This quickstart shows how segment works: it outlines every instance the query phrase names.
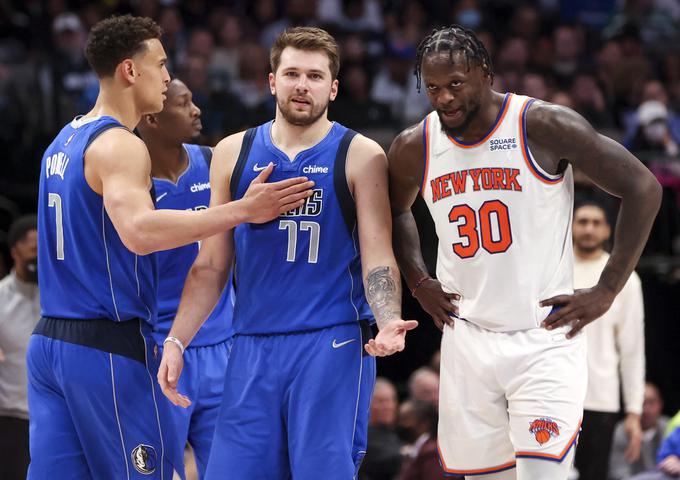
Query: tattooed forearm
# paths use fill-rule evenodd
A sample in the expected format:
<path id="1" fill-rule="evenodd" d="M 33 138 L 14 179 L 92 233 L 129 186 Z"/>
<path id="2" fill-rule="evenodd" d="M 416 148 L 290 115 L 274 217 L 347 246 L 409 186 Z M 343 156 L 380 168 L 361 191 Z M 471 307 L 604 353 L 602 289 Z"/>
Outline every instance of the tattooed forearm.
<path id="1" fill-rule="evenodd" d="M 366 277 L 366 298 L 375 316 L 379 329 L 394 319 L 400 318 L 401 314 L 401 299 L 400 286 L 398 274 L 393 274 L 392 269 L 387 266 L 380 266 L 371 270 Z"/>

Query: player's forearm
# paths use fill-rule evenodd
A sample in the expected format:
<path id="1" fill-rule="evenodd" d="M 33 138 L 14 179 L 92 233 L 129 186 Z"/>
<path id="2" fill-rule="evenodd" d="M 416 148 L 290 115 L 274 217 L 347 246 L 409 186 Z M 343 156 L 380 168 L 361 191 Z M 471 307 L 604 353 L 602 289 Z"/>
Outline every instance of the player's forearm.
<path id="1" fill-rule="evenodd" d="M 661 186 L 651 174 L 638 183 L 635 188 L 622 197 L 614 239 L 614 247 L 597 285 L 604 288 L 617 295 L 624 286 L 630 275 L 636 266 L 647 240 L 661 203 Z"/>
<path id="2" fill-rule="evenodd" d="M 407 211 L 393 217 L 393 247 L 396 260 L 409 288 L 413 289 L 416 285 L 418 281 L 429 274 L 423 258 L 421 248 L 417 225 L 411 212 Z"/>
<path id="3" fill-rule="evenodd" d="M 401 318 L 401 280 L 399 271 L 396 264 L 393 259 L 384 259 L 384 261 L 378 261 L 365 266 L 364 286 L 367 300 L 376 320 L 379 330 L 391 321 Z"/>
<path id="4" fill-rule="evenodd" d="M 226 271 L 206 265 L 194 264 L 190 270 L 185 283 L 177 313 L 169 334 L 179 339 L 186 348 L 210 314 L 219 300 L 229 276 Z"/>
<path id="5" fill-rule="evenodd" d="M 158 251 L 171 249 L 201 240 L 234 227 L 241 223 L 248 222 L 249 216 L 246 201 L 240 200 L 199 211 L 164 210 L 150 210 L 137 216 L 132 223 L 129 235 L 129 248 L 137 253 L 142 255 Z"/>

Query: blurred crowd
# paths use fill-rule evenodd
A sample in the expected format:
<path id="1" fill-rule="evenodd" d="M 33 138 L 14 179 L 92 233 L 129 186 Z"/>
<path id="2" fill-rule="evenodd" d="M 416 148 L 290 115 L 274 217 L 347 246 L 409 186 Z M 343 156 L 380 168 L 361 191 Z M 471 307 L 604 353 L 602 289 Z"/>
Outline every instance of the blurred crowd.
<path id="1" fill-rule="evenodd" d="M 317 25 L 328 29 L 339 41 L 342 57 L 339 97 L 330 106 L 330 118 L 370 136 L 386 148 L 400 129 L 419 121 L 431 109 L 423 91 L 418 92 L 413 71 L 418 43 L 434 27 L 454 22 L 475 30 L 489 51 L 495 68 L 494 89 L 525 94 L 575 109 L 604 134 L 624 144 L 653 171 L 664 187 L 663 205 L 644 254 L 648 257 L 680 258 L 680 3 L 676 0 L 314 0 L 114 0 L 98 1 L 28 0 L 21 2 L 0 2 L 0 147 L 3 152 L 0 195 L 0 279 L 9 271 L 11 246 L 3 234 L 21 213 L 36 210 L 38 170 L 42 153 L 62 125 L 92 107 L 98 92 L 97 79 L 84 58 L 83 49 L 88 31 L 95 23 L 115 12 L 154 17 L 163 28 L 171 75 L 181 78 L 193 92 L 193 101 L 202 109 L 203 143 L 212 145 L 226 135 L 271 119 L 276 106 L 268 88 L 269 48 L 275 37 L 289 25 Z M 414 371 L 407 381 L 395 384 L 385 378 L 378 379 L 374 392 L 368 449 L 361 480 L 440 478 L 436 441 L 439 360 L 437 353 L 429 364 Z M 624 479 L 654 467 L 663 442 L 666 418 L 661 416 L 663 402 L 656 386 L 647 384 L 642 419 L 646 445 L 640 455 L 647 463 L 632 468 L 626 458 L 624 425 L 615 427 L 611 478 Z M 577 177 L 577 196 L 603 203 L 613 219 L 617 200 L 592 187 L 587 178 Z M 680 429 L 665 444 L 680 466 Z"/>
<path id="2" fill-rule="evenodd" d="M 58 129 L 77 114 L 85 113 L 97 97 L 97 82 L 82 54 L 89 27 L 109 14 L 130 12 L 155 18 L 165 31 L 163 42 L 169 57 L 169 69 L 189 86 L 203 114 L 205 143 L 213 144 L 227 134 L 267 120 L 274 114 L 274 103 L 267 84 L 269 46 L 277 34 L 289 25 L 320 25 L 335 35 L 341 46 L 340 96 L 331 106 L 330 117 L 375 138 L 386 147 L 398 130 L 421 119 L 430 108 L 424 94 L 417 91 L 413 69 L 417 44 L 432 27 L 455 22 L 475 30 L 491 54 L 496 70 L 494 85 L 498 91 L 513 91 L 574 108 L 604 133 L 624 143 L 655 172 L 667 190 L 661 220 L 656 227 L 646 253 L 671 254 L 680 250 L 680 220 L 678 216 L 680 173 L 680 4 L 675 0 L 547 0 L 525 1 L 495 0 L 256 0 L 252 1 L 160 0 L 99 1 L 29 0 L 14 6 L 10 3 L 0 5 L 0 125 L 0 144 L 5 155 L 0 185 L 2 192 L 26 211 L 33 207 L 40 154 Z"/>

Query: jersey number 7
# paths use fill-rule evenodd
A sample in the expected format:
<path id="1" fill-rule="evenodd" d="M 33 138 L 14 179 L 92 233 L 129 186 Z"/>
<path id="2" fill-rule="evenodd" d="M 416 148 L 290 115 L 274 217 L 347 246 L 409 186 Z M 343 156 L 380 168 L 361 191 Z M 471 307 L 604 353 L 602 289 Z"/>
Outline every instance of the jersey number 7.
<path id="1" fill-rule="evenodd" d="M 453 251 L 462 259 L 473 257 L 479 249 L 480 243 L 483 248 L 491 254 L 502 253 L 508 250 L 512 242 L 512 235 L 509 218 L 508 207 L 499 200 L 485 201 L 476 213 L 469 205 L 464 204 L 454 206 L 449 213 L 449 222 L 457 223 L 458 233 L 461 239 L 466 239 L 466 242 L 452 243 Z M 494 216 L 497 227 L 497 232 L 494 236 L 492 222 Z"/>

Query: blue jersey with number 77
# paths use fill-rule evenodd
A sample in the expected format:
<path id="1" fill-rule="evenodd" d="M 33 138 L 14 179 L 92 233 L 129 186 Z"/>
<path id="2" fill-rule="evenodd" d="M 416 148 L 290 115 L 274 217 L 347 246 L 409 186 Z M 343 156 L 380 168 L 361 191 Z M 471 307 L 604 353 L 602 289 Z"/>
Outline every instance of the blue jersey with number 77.
<path id="1" fill-rule="evenodd" d="M 291 159 L 274 145 L 271 139 L 272 121 L 246 132 L 240 155 L 234 168 L 230 187 L 233 200 L 242 198 L 252 180 L 271 162 L 276 166 L 267 181 L 273 182 L 303 175 L 314 181 L 313 194 L 304 205 L 265 224 L 241 224 L 234 229 L 236 295 L 233 325 L 236 334 L 259 334 L 286 333 L 312 330 L 373 318 L 364 293 L 354 202 L 345 175 L 347 151 L 355 133 L 336 122 L 320 142 Z"/>
<path id="2" fill-rule="evenodd" d="M 140 256 L 127 249 L 114 227 L 105 209 L 102 196 L 93 191 L 86 181 L 84 173 L 84 156 L 91 143 L 102 133 L 112 128 L 126 128 L 112 117 L 103 116 L 85 119 L 76 119 L 64 127 L 46 150 L 42 158 L 38 202 L 38 270 L 41 298 L 42 316 L 75 319 L 107 319 L 123 322 L 137 317 L 153 325 L 156 318 L 156 293 L 157 271 L 155 254 Z M 118 162 L 135 161 L 120 156 Z"/>

